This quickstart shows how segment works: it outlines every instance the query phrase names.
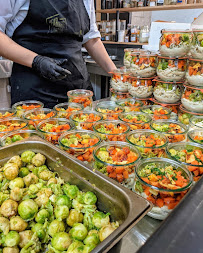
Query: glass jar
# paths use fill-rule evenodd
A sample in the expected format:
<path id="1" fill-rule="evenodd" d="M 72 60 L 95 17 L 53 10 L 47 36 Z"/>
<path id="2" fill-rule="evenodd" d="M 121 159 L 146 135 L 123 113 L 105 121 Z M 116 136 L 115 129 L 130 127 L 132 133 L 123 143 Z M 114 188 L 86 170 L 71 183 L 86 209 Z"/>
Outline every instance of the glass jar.
<path id="1" fill-rule="evenodd" d="M 95 109 L 98 112 L 102 114 L 104 120 L 118 120 L 118 116 L 125 111 L 124 110 L 121 106 L 118 106 L 115 102 L 111 101 L 106 101 L 98 103 Z"/>
<path id="2" fill-rule="evenodd" d="M 154 105 L 153 104 L 152 98 L 137 98 L 135 99 L 142 102 L 144 106 L 150 105 Z"/>
<path id="3" fill-rule="evenodd" d="M 203 143 L 203 127 L 202 130 L 198 129 L 192 130 L 188 132 L 188 140 L 195 143 L 200 144 L 202 145 Z"/>
<path id="4" fill-rule="evenodd" d="M 127 92 L 121 92 L 115 91 L 112 87 L 110 90 L 111 95 L 110 96 L 111 101 L 115 101 L 115 102 L 122 99 L 126 99 L 131 97 L 129 93 Z"/>
<path id="5" fill-rule="evenodd" d="M 193 116 L 189 119 L 190 125 L 190 129 L 196 129 L 203 130 L 203 116 L 199 116 L 195 115 Z"/>
<path id="6" fill-rule="evenodd" d="M 12 107 L 13 112 L 15 112 L 16 117 L 20 117 L 22 118 L 24 113 L 29 110 L 37 109 L 39 108 L 43 108 L 44 106 L 44 104 L 38 101 L 32 100 L 28 100 L 30 101 L 21 101 L 17 103 L 15 103 Z"/>
<path id="7" fill-rule="evenodd" d="M 131 112 L 140 111 L 140 109 L 143 105 L 143 102 L 141 101 L 136 100 L 131 98 L 127 98 L 129 99 L 119 100 L 115 103 L 124 108 L 125 112 Z"/>
<path id="8" fill-rule="evenodd" d="M 203 116 L 203 114 L 196 113 L 193 111 L 192 111 L 185 109 L 181 104 L 179 108 L 178 118 L 180 122 L 186 125 L 189 125 L 190 122 L 190 118 L 195 115 L 199 116 Z"/>
<path id="9" fill-rule="evenodd" d="M 133 145 L 140 151 L 143 160 L 144 159 L 156 157 L 166 157 L 166 147 L 168 143 L 168 139 L 167 138 L 164 134 L 151 130 L 135 130 L 137 131 L 132 131 L 128 133 L 126 138 L 129 143 Z"/>
<path id="10" fill-rule="evenodd" d="M 186 57 L 182 58 L 166 57 L 158 56 L 158 61 L 157 74 L 160 78 L 161 79 L 165 81 L 179 81 L 185 77 L 186 70 L 187 66 L 187 59 Z"/>
<path id="11" fill-rule="evenodd" d="M 56 105 L 54 108 L 54 109 L 57 113 L 57 118 L 64 118 L 69 119 L 72 113 L 74 113 L 74 112 L 83 110 L 83 106 L 81 104 L 71 103 L 63 103 Z"/>
<path id="12" fill-rule="evenodd" d="M 109 122 L 111 121 L 102 121 L 94 124 L 93 129 L 101 138 L 102 140 L 107 141 L 126 141 L 126 134 L 130 131 L 130 127 L 125 123 L 120 121 L 115 121 Z"/>
<path id="13" fill-rule="evenodd" d="M 132 53 L 131 66 L 131 71 L 134 76 L 145 77 L 152 77 L 156 74 L 157 60 L 157 56 L 156 54 L 152 54 L 148 52 L 142 53 L 134 52 Z"/>
<path id="14" fill-rule="evenodd" d="M 166 30 L 162 30 L 162 35 L 160 39 L 160 41 L 159 50 L 162 56 L 165 56 L 170 57 L 168 56 L 175 57 L 181 57 L 185 56 L 189 52 L 191 44 L 192 39 L 192 35 L 191 31 L 178 31 Z"/>
<path id="15" fill-rule="evenodd" d="M 8 134 L 17 130 L 27 129 L 28 124 L 26 123 L 28 122 L 22 119 L 13 117 L 14 118 L 5 118 L 0 120 L 0 137 L 2 137 L 6 134 Z"/>
<path id="16" fill-rule="evenodd" d="M 123 92 L 128 92 L 128 87 L 130 83 L 130 72 L 128 70 L 124 69 L 117 69 L 111 73 L 112 75 L 111 79 L 110 84 L 114 91 Z"/>
<path id="17" fill-rule="evenodd" d="M 136 166 L 136 175 L 134 184 L 133 191 L 140 195 L 149 201 L 153 204 L 153 208 L 148 214 L 150 217 L 161 220 L 164 220 L 177 205 L 185 195 L 188 191 L 192 185 L 193 179 L 191 174 L 184 165 L 181 165 L 177 162 L 164 158 L 154 158 L 140 161 Z M 174 179 L 168 176 L 170 175 L 174 175 Z M 180 177 L 181 184 L 178 179 Z"/>
<path id="18" fill-rule="evenodd" d="M 169 119 L 171 115 L 171 110 L 169 108 L 161 106 L 153 105 L 149 105 L 151 106 L 145 106 L 140 109 L 141 112 L 149 114 L 154 120 L 165 119 Z"/>
<path id="19" fill-rule="evenodd" d="M 150 129 L 150 123 L 152 119 L 149 115 L 141 112 L 132 112 L 128 113 L 123 113 L 119 115 L 119 120 L 120 120 L 128 124 L 129 125 L 131 130 L 144 129 Z"/>
<path id="20" fill-rule="evenodd" d="M 203 87 L 203 60 L 193 59 L 189 59 L 188 70 L 187 68 L 186 77 L 187 80 L 191 85 Z"/>
<path id="21" fill-rule="evenodd" d="M 68 91 L 68 96 L 69 102 L 73 103 L 77 103 L 82 105 L 84 108 L 84 110 L 90 110 L 92 109 L 92 105 L 93 99 L 92 100 L 93 94 L 93 92 L 89 90 L 77 89 L 78 90 L 74 90 Z"/>
<path id="22" fill-rule="evenodd" d="M 141 27 L 139 39 L 140 44 L 141 43 L 148 43 L 149 38 L 149 34 L 150 30 L 149 32 L 149 26 L 144 26 L 142 27 Z"/>
<path id="23" fill-rule="evenodd" d="M 100 144 L 95 150 L 94 148 L 93 154 L 95 162 L 94 163 L 94 169 L 95 169 L 106 175 L 106 176 L 115 180 L 120 183 L 124 186 L 130 189 L 132 187 L 135 175 L 135 164 L 139 161 L 140 157 L 140 153 L 139 152 L 134 146 L 124 142 L 107 142 L 109 143 Z"/>
<path id="24" fill-rule="evenodd" d="M 4 108 L 0 109 L 0 119 L 9 118 L 10 118 L 15 116 L 15 112 L 14 111 L 13 112 L 11 108 Z"/>
<path id="25" fill-rule="evenodd" d="M 131 79 L 131 84 L 129 86 L 129 90 L 128 88 L 130 95 L 132 95 L 133 97 L 142 98 L 147 98 L 151 96 L 153 92 L 153 86 L 154 82 L 153 79 L 155 78 L 143 78 L 135 77 L 131 76 L 130 81 Z"/>
<path id="26" fill-rule="evenodd" d="M 177 102 L 180 101 L 183 89 L 183 87 L 182 89 L 183 83 L 181 82 L 170 82 L 162 81 L 158 79 L 155 79 L 155 84 L 153 94 L 156 100 L 160 102 L 167 103 L 172 103 L 172 104 Z"/>
<path id="27" fill-rule="evenodd" d="M 138 6 L 138 1 L 136 0 L 131 0 L 131 8 L 134 8 Z"/>
<path id="28" fill-rule="evenodd" d="M 194 57 L 196 59 L 203 59 L 203 30 L 193 30 L 193 38 L 191 47 L 190 52 L 193 58 Z"/>
<path id="29" fill-rule="evenodd" d="M 185 89 L 182 95 L 181 102 L 185 108 L 191 111 L 193 111 L 199 113 L 203 113 L 203 89 L 200 89 L 196 87 L 187 85 L 188 84 L 184 84 Z"/>
<path id="30" fill-rule="evenodd" d="M 130 68 L 131 60 L 131 53 L 135 50 L 132 48 L 128 48 L 124 49 L 124 66 L 127 66 L 125 67 Z"/>
<path id="31" fill-rule="evenodd" d="M 188 128 L 187 126 L 179 122 L 171 120 L 157 120 L 155 121 L 151 121 L 150 126 L 152 130 L 160 132 L 164 134 L 168 139 L 170 143 L 186 141 L 187 140 L 187 136 Z"/>

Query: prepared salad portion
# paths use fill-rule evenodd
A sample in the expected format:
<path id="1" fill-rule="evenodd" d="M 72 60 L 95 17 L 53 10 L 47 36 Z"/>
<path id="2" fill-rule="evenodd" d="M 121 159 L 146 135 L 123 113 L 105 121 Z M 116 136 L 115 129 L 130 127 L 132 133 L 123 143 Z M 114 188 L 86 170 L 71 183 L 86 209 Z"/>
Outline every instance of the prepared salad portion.
<path id="1" fill-rule="evenodd" d="M 179 58 L 181 57 L 168 57 L 158 56 L 158 61 L 157 74 L 162 80 L 167 81 L 171 81 L 176 82 L 174 81 L 179 81 L 185 77 L 186 70 L 187 66 L 187 58 L 185 57 Z"/>
<path id="2" fill-rule="evenodd" d="M 34 130 L 18 130 L 13 132 L 12 132 L 3 136 L 1 139 L 1 146 L 6 146 L 11 145 L 11 144 L 16 142 L 21 141 L 28 138 L 32 136 L 36 136 L 36 135 L 41 137 L 40 133 Z"/>
<path id="3" fill-rule="evenodd" d="M 149 201 L 153 203 L 154 206 L 148 215 L 155 219 L 164 220 L 169 214 L 177 205 L 185 195 L 188 191 L 191 186 L 193 181 L 191 173 L 187 170 L 185 166 L 171 160 L 163 158 L 154 158 L 141 161 L 136 165 L 136 175 L 135 182 L 133 187 L 133 191 L 134 191 Z"/>
<path id="4" fill-rule="evenodd" d="M 120 183 L 121 183 L 126 187 L 130 189 L 132 188 L 133 183 L 135 175 L 135 166 L 136 162 L 140 159 L 140 155 L 138 150 L 133 146 L 129 144 L 122 142 L 109 142 L 106 144 L 100 144 L 93 152 L 94 160 L 94 168 L 98 170 L 102 173 L 111 178 L 118 181 Z"/>
<path id="5" fill-rule="evenodd" d="M 192 172 L 194 181 L 198 181 L 202 175 L 203 173 L 203 147 L 202 145 L 190 142 L 183 142 L 181 143 L 169 144 L 167 148 L 167 153 L 170 158 L 180 163 L 180 164 L 187 165 L 188 170 Z"/>
<path id="6" fill-rule="evenodd" d="M 175 120 L 177 120 L 179 110 L 180 104 L 181 103 L 174 103 L 172 104 L 168 103 L 170 104 L 166 103 L 161 103 L 155 99 L 151 100 L 153 101 L 154 105 L 157 105 L 166 107 L 172 111 L 171 114 L 171 115 L 170 119 Z"/>
<path id="7" fill-rule="evenodd" d="M 151 121 L 150 126 L 153 130 L 164 133 L 165 135 L 168 139 L 170 143 L 179 142 L 186 140 L 187 138 L 188 127 L 187 126 L 175 121 L 167 120 L 159 120 L 155 121 Z"/>
<path id="8" fill-rule="evenodd" d="M 118 120 L 118 116 L 122 113 L 124 112 L 124 108 L 120 106 L 118 106 L 115 102 L 111 101 L 106 101 L 98 103 L 95 109 L 98 112 L 102 114 L 104 120 Z"/>
<path id="9" fill-rule="evenodd" d="M 202 87 L 203 85 L 203 60 L 201 59 L 202 60 L 193 59 L 189 59 L 189 63 L 188 68 L 186 74 L 186 78 L 187 80 L 191 85 L 198 86 Z"/>
<path id="10" fill-rule="evenodd" d="M 195 115 L 198 116 L 203 116 L 203 114 L 193 112 L 193 111 L 186 110 L 182 105 L 180 105 L 179 110 L 178 116 L 178 120 L 182 123 L 186 125 L 189 125 L 190 121 L 190 118 Z"/>
<path id="11" fill-rule="evenodd" d="M 145 78 L 135 77 L 131 76 L 131 82 L 129 86 L 129 92 L 133 97 L 140 98 L 147 98 L 151 96 L 153 92 L 153 79 L 155 78 Z"/>
<path id="12" fill-rule="evenodd" d="M 129 125 L 131 130 L 144 129 L 150 129 L 150 124 L 149 124 L 152 119 L 149 115 L 141 112 L 132 112 L 130 113 L 124 113 L 119 115 L 119 119 L 124 122 L 125 122 Z"/>
<path id="13" fill-rule="evenodd" d="M 117 220 L 112 223 L 110 213 L 98 211 L 97 202 L 97 196 L 91 191 L 83 191 L 76 185 L 70 184 L 59 177 L 57 173 L 52 170 L 46 164 L 47 157 L 40 153 L 36 153 L 31 150 L 26 150 L 20 155 L 15 155 L 2 166 L 1 176 L 3 184 L 1 188 L 1 203 L 0 207 L 1 213 L 1 236 L 3 240 L 1 247 L 1 252 L 20 253 L 40 253 L 45 252 L 50 253 L 57 252 L 82 252 L 89 253 L 119 227 Z"/>
<path id="14" fill-rule="evenodd" d="M 188 137 L 189 141 L 190 141 L 201 144 L 202 146 L 203 144 L 203 128 L 202 130 L 194 129 L 196 130 L 192 130 L 188 132 Z"/>
<path id="15" fill-rule="evenodd" d="M 69 119 L 71 114 L 75 112 L 80 111 L 84 109 L 82 105 L 81 104 L 73 103 L 63 103 L 56 105 L 54 108 L 54 109 L 57 113 L 57 118 L 64 118 Z"/>
<path id="16" fill-rule="evenodd" d="M 44 104 L 39 101 L 32 100 L 30 101 L 22 101 L 14 104 L 12 107 L 13 112 L 15 112 L 16 117 L 22 117 L 23 115 L 26 111 L 36 109 L 45 107 L 44 106 Z"/>
<path id="17" fill-rule="evenodd" d="M 111 73 L 112 75 L 110 83 L 111 87 L 116 91 L 121 92 L 127 92 L 128 90 L 128 86 L 130 82 L 129 80 L 130 76 L 129 77 L 130 73 L 129 70 L 123 69 L 118 69 L 116 70 Z"/>
<path id="18" fill-rule="evenodd" d="M 73 125 L 68 120 L 64 119 L 48 119 L 50 120 L 45 120 L 41 122 L 37 125 L 37 130 L 41 133 L 45 140 L 52 143 L 52 144 L 57 145 L 59 137 L 61 136 L 64 131 L 69 131 L 73 129 Z"/>
<path id="19" fill-rule="evenodd" d="M 130 68 L 132 55 L 131 54 L 134 50 L 134 48 L 128 48 L 124 49 L 124 66 L 127 66 L 125 67 Z"/>
<path id="20" fill-rule="evenodd" d="M 133 75 L 141 77 L 153 77 L 155 74 L 156 76 L 157 59 L 157 55 L 149 52 L 143 52 L 137 53 L 139 52 L 134 52 L 130 55 L 132 55 L 131 61 L 131 65 L 130 69 Z"/>
<path id="21" fill-rule="evenodd" d="M 192 116 L 189 120 L 190 125 L 190 129 L 196 129 L 203 130 L 203 116 L 199 116 L 196 115 Z"/>
<path id="22" fill-rule="evenodd" d="M 203 90 L 186 84 L 184 85 L 185 89 L 182 95 L 181 101 L 184 107 L 189 110 L 192 111 L 199 113 L 203 113 Z"/>
<path id="23" fill-rule="evenodd" d="M 111 101 L 115 101 L 114 102 L 124 99 L 126 99 L 131 97 L 129 93 L 130 92 L 121 92 L 115 91 L 112 87 L 110 90 L 110 97 Z"/>
<path id="24" fill-rule="evenodd" d="M 190 31 L 180 31 L 162 30 L 162 35 L 160 41 L 159 50 L 162 56 L 173 57 L 182 57 L 186 55 L 189 52 L 191 44 L 192 38 L 192 32 Z"/>
<path id="25" fill-rule="evenodd" d="M 143 159 L 157 157 L 166 157 L 166 154 L 165 150 L 167 143 L 168 145 L 168 140 L 165 136 L 165 135 L 161 133 L 157 133 L 156 131 L 148 130 L 136 130 L 129 133 L 128 133 L 126 138 L 128 142 L 136 147 L 140 152 Z"/>
<path id="26" fill-rule="evenodd" d="M 15 112 L 11 111 L 13 110 L 9 108 L 4 108 L 0 109 L 0 119 L 9 118 L 14 117 L 15 116 Z"/>
<path id="27" fill-rule="evenodd" d="M 153 94 L 156 100 L 160 101 L 158 102 L 171 103 L 175 103 L 179 101 L 180 101 L 183 89 L 182 87 L 183 83 L 181 82 L 169 82 L 163 81 L 159 79 L 155 79 L 155 84 Z"/>
<path id="28" fill-rule="evenodd" d="M 203 30 L 193 30 L 193 38 L 191 46 L 190 52 L 192 56 L 193 57 L 197 59 L 203 59 Z"/>
<path id="29" fill-rule="evenodd" d="M 93 99 L 92 100 L 93 94 L 93 92 L 89 90 L 79 89 L 75 89 L 77 90 L 72 90 L 68 91 L 67 96 L 68 94 L 68 100 L 70 103 L 74 103 L 81 104 L 84 108 L 86 110 L 90 110 L 92 109 L 92 105 Z"/>
<path id="30" fill-rule="evenodd" d="M 144 105 L 142 101 L 140 100 L 136 100 L 132 98 L 127 98 L 129 99 L 119 100 L 115 103 L 118 104 L 120 106 L 124 108 L 125 112 L 133 112 L 140 111 L 140 108 Z"/>
<path id="31" fill-rule="evenodd" d="M 101 143 L 101 139 L 99 135 L 91 131 L 81 130 L 77 130 L 75 131 L 71 131 L 62 135 L 59 140 L 59 144 L 61 148 L 81 161 L 90 163 L 93 159 L 93 149 Z"/>
<path id="32" fill-rule="evenodd" d="M 149 114 L 154 120 L 163 119 L 169 119 L 171 114 L 171 110 L 166 107 L 154 105 L 150 105 L 152 106 L 145 106 L 140 109 L 141 111 L 141 112 Z"/>
<path id="33" fill-rule="evenodd" d="M 5 134 L 7 134 L 11 132 L 13 132 L 17 130 L 25 129 L 28 125 L 26 121 L 18 118 L 8 118 L 4 119 L 1 119 L 0 122 L 0 137 L 1 137 Z"/>
<path id="34" fill-rule="evenodd" d="M 95 123 L 93 127 L 93 130 L 100 136 L 102 140 L 109 141 L 126 141 L 126 134 L 130 131 L 130 127 L 126 123 L 119 121 L 111 121 L 113 122 L 107 121 L 100 121 L 102 122 Z"/>
<path id="35" fill-rule="evenodd" d="M 77 130 L 89 130 L 93 131 L 93 124 L 102 120 L 103 118 L 102 114 L 96 112 L 90 111 L 80 111 L 82 112 L 77 112 L 73 113 L 70 117 L 70 121 L 74 124 Z"/>
<path id="36" fill-rule="evenodd" d="M 28 128 L 31 130 L 35 130 L 38 124 L 43 120 L 54 118 L 56 116 L 56 112 L 50 109 L 46 108 L 40 108 L 38 109 L 30 110 L 26 112 L 23 114 L 23 118 L 28 121 Z"/>

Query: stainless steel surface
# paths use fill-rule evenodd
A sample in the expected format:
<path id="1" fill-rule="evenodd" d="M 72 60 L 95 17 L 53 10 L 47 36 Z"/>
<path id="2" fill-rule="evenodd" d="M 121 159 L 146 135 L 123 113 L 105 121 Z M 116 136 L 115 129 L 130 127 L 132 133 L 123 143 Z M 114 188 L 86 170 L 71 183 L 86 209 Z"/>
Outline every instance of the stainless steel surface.
<path id="1" fill-rule="evenodd" d="M 21 153 L 26 150 L 32 150 L 35 152 L 39 152 L 43 154 L 47 157 L 47 164 L 53 171 L 57 171 L 59 175 L 67 182 L 78 185 L 81 190 L 88 191 L 92 191 L 97 195 L 98 199 L 97 205 L 99 210 L 110 212 L 112 219 L 119 221 L 121 225 L 104 241 L 97 246 L 91 253 L 107 252 L 117 243 L 121 240 L 121 239 L 137 222 L 141 220 L 146 213 L 151 209 L 151 207 L 148 201 L 125 188 L 116 182 L 107 178 L 97 171 L 95 172 L 89 167 L 72 156 L 54 146 L 38 137 L 33 137 L 21 142 L 15 143 L 9 146 L 0 149 L 0 165 L 3 165 L 7 160 L 13 156 Z"/>

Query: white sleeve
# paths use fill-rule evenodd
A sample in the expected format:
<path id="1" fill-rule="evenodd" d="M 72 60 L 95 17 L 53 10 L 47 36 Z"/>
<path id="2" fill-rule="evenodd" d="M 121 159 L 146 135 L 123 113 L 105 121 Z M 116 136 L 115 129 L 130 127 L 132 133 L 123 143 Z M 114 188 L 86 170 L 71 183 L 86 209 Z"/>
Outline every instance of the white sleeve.
<path id="1" fill-rule="evenodd" d="M 96 23 L 95 13 L 94 0 L 90 0 L 92 1 L 87 1 L 89 5 L 90 6 L 86 6 L 87 11 L 89 15 L 90 21 L 90 31 L 84 35 L 83 40 L 83 44 L 90 40 L 90 39 L 99 38 L 101 37 L 100 32 L 98 30 Z"/>
<path id="2" fill-rule="evenodd" d="M 7 24 L 13 19 L 13 9 L 15 4 L 15 0 L 0 0 L 0 30 L 1 31 L 5 33 Z"/>

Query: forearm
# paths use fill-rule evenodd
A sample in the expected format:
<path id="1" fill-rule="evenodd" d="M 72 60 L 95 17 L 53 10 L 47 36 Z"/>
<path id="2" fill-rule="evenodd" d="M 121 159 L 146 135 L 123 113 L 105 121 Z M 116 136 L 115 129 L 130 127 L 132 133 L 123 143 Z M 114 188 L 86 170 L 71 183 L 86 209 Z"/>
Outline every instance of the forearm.
<path id="1" fill-rule="evenodd" d="M 37 54 L 21 46 L 16 43 L 6 35 L 4 33 L 0 32 L 0 56 L 2 56 L 7 59 L 11 60 L 19 64 L 29 67 L 33 66 L 32 65 L 33 60 Z"/>
<path id="2" fill-rule="evenodd" d="M 112 60 L 110 58 L 103 44 L 99 38 L 95 38 L 97 39 L 92 39 L 90 40 L 86 43 L 84 45 L 88 52 L 91 57 L 95 60 L 97 64 L 101 66 L 101 68 L 105 70 L 107 73 L 111 72 L 116 69 L 116 67 Z"/>

